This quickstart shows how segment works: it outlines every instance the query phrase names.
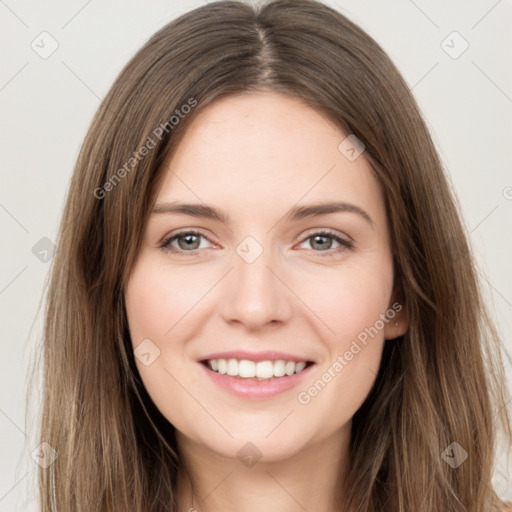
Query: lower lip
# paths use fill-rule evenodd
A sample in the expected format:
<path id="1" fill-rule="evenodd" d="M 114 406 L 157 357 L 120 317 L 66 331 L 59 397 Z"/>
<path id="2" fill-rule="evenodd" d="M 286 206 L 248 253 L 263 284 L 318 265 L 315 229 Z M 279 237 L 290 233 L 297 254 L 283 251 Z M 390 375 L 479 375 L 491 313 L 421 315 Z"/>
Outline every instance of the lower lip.
<path id="1" fill-rule="evenodd" d="M 199 363 L 203 368 L 207 375 L 215 384 L 234 395 L 245 398 L 258 399 L 263 399 L 272 397 L 291 389 L 298 385 L 303 379 L 313 368 L 314 363 L 307 367 L 299 373 L 289 376 L 285 376 L 272 379 L 259 381 L 255 380 L 238 378 L 216 372 L 210 369 L 204 363 Z"/>

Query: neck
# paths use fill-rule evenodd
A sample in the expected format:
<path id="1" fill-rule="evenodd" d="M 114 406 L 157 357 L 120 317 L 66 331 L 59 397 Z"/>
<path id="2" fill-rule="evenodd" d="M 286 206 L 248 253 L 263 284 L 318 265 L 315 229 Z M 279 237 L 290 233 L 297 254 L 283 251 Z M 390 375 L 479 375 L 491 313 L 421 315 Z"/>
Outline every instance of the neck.
<path id="1" fill-rule="evenodd" d="M 296 453 L 283 460 L 270 460 L 264 456 L 253 465 L 246 465 L 236 458 L 229 458 L 218 454 L 202 444 L 195 443 L 177 431 L 176 436 L 181 457 L 189 472 L 181 471 L 179 475 L 176 494 L 180 512 L 228 512 L 244 510 L 244 512 L 260 512 L 264 510 L 279 510 L 283 512 L 304 512 L 304 510 L 314 510 L 320 512 L 350 512 L 343 505 L 343 491 L 341 487 L 341 477 L 347 469 L 350 423 L 326 439 L 304 447 Z"/>

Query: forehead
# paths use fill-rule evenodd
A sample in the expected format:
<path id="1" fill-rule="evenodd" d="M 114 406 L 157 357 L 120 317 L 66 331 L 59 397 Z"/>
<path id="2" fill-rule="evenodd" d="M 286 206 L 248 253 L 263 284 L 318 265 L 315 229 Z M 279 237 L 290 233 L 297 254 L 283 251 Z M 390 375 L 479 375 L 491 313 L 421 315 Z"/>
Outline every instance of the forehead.
<path id="1" fill-rule="evenodd" d="M 307 106 L 298 99 L 273 92 L 250 92 L 220 98 L 202 110 L 192 122 L 179 146 L 170 159 L 172 165 L 182 164 L 183 156 L 190 162 L 205 164 L 212 163 L 212 159 L 218 156 L 224 159 L 226 167 L 235 167 L 258 169 L 261 174 L 265 169 L 260 164 L 264 163 L 267 169 L 272 162 L 271 169 L 276 170 L 281 166 L 284 171 L 293 161 L 299 167 L 317 165 L 336 155 L 340 137 L 345 137 L 343 133 L 318 112 Z"/>
<path id="2" fill-rule="evenodd" d="M 214 204 L 224 209 L 237 206 L 249 212 L 268 210 L 286 203 L 291 205 L 300 201 L 309 202 L 329 200 L 358 202 L 378 209 L 382 204 L 379 188 L 364 154 L 351 162 L 338 148 L 347 136 L 327 118 L 298 99 L 272 92 L 252 92 L 220 98 L 199 112 L 187 130 L 181 142 L 164 163 L 167 172 L 156 202 L 177 200 Z"/>

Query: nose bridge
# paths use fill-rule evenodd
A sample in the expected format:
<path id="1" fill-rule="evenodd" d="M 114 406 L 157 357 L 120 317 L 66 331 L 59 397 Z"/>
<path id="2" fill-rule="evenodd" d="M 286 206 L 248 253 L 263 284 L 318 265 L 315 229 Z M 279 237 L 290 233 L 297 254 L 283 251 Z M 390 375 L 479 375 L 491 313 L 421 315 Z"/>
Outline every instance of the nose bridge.
<path id="1" fill-rule="evenodd" d="M 234 268 L 230 274 L 229 290 L 223 297 L 224 302 L 222 310 L 226 320 L 236 320 L 253 328 L 269 323 L 275 320 L 284 320 L 290 312 L 289 297 L 284 286 L 276 276 L 281 274 L 278 255 L 269 244 L 270 236 L 260 242 L 253 236 L 247 236 L 236 246 L 232 263 Z"/>
<path id="2" fill-rule="evenodd" d="M 275 282 L 275 277 L 269 269 L 276 266 L 276 260 L 274 252 L 270 246 L 268 239 L 259 241 L 253 236 L 249 234 L 236 248 L 236 256 L 234 260 L 236 285 L 239 293 L 239 298 L 252 299 L 255 305 L 260 302 L 268 305 L 276 298 Z"/>

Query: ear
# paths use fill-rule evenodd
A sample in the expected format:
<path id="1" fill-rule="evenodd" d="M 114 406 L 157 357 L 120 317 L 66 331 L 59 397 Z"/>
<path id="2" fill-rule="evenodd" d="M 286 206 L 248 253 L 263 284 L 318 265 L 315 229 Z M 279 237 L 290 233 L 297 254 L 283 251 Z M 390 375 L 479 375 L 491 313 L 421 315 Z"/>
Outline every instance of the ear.
<path id="1" fill-rule="evenodd" d="M 409 315 L 407 309 L 403 300 L 395 300 L 393 296 L 386 312 L 386 317 L 388 320 L 384 328 L 384 339 L 389 340 L 395 339 L 406 333 L 409 327 Z"/>

